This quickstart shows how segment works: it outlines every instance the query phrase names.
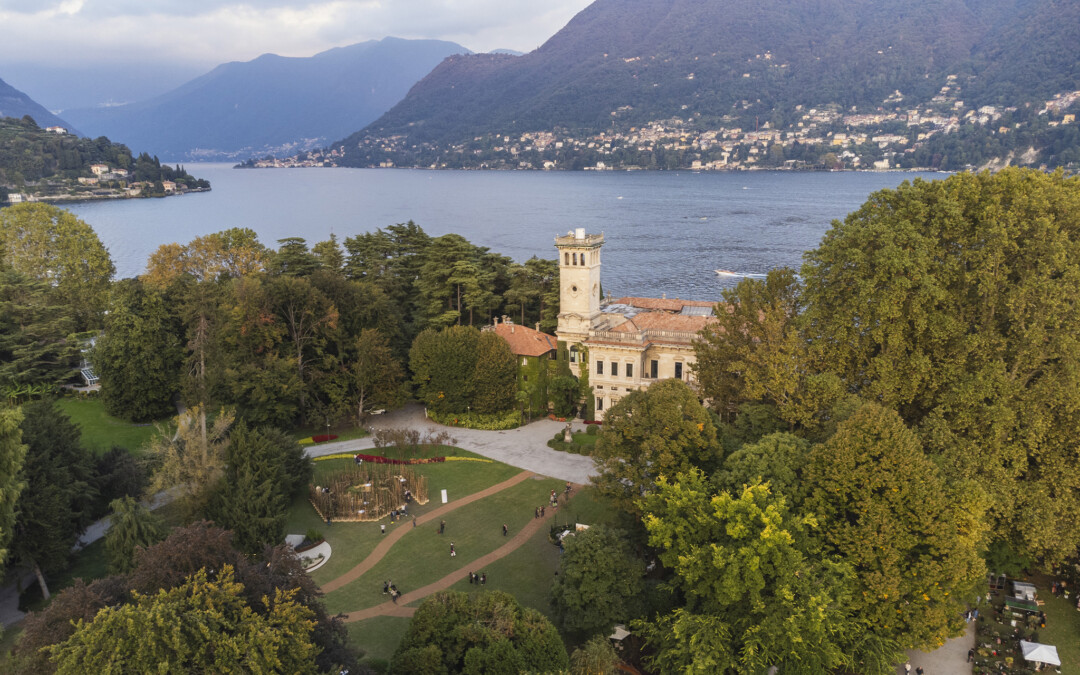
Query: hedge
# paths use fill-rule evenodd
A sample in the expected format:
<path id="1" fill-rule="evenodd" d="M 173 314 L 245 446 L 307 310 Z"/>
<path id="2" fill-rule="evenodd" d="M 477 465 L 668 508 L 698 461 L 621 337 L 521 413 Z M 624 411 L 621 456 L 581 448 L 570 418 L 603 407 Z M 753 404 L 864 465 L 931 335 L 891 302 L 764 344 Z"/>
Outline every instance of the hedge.
<path id="1" fill-rule="evenodd" d="M 429 409 L 428 416 L 436 422 L 448 426 L 454 426 L 480 430 L 505 430 L 517 428 L 522 424 L 521 411 L 513 410 L 501 413 L 485 414 L 469 412 L 465 413 L 449 413 L 441 414 Z"/>

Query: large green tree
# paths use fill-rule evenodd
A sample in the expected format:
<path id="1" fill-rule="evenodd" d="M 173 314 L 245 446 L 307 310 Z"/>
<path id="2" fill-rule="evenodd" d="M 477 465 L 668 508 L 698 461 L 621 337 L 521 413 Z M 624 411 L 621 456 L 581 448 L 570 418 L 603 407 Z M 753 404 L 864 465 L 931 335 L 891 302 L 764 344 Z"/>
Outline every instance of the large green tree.
<path id="1" fill-rule="evenodd" d="M 566 631 L 582 635 L 610 632 L 614 625 L 636 617 L 641 608 L 641 596 L 643 589 L 644 564 L 634 556 L 627 543 L 625 532 L 596 525 L 564 539 L 565 551 L 560 558 L 559 571 L 551 590 L 552 602 L 558 622 Z"/>
<path id="2" fill-rule="evenodd" d="M 110 284 L 115 268 L 107 251 L 91 227 L 67 211 L 44 203 L 24 203 L 0 210 L 0 253 L 5 263 L 21 273 L 48 284 L 53 288 L 58 300 L 69 308 L 79 330 L 99 327 L 106 305 Z"/>
<path id="3" fill-rule="evenodd" d="M 470 595 L 458 592 L 442 591 L 428 597 L 417 609 L 393 657 L 390 671 L 394 673 L 441 672 L 448 673 L 482 673 L 516 675 L 524 671 L 554 672 L 566 669 L 569 665 L 566 650 L 556 628 L 539 611 L 521 607 L 513 596 L 499 591 Z"/>
<path id="4" fill-rule="evenodd" d="M 473 399 L 473 379 L 477 366 L 480 331 L 470 326 L 452 326 L 442 330 L 426 329 L 417 336 L 410 351 L 410 366 L 419 399 L 427 406 L 441 413 L 459 413 L 466 412 Z"/>
<path id="5" fill-rule="evenodd" d="M 644 391 L 635 391 L 620 400 L 605 413 L 604 425 L 597 440 L 593 456 L 596 461 L 597 473 L 591 480 L 600 493 L 611 497 L 619 507 L 630 513 L 640 514 L 639 498 L 651 491 L 660 476 L 671 476 L 697 467 L 711 473 L 720 463 L 722 452 L 715 426 L 693 391 L 682 380 L 670 379 L 657 382 Z"/>
<path id="6" fill-rule="evenodd" d="M 389 341 L 377 328 L 362 329 L 356 340 L 354 348 L 356 355 L 351 367 L 353 394 L 357 415 L 357 421 L 362 423 L 368 410 L 375 408 L 394 408 L 400 406 L 404 397 L 404 369 L 393 353 Z"/>
<path id="7" fill-rule="evenodd" d="M 286 512 L 292 496 L 311 476 L 310 460 L 305 458 L 299 445 L 284 435 L 271 430 L 251 429 L 242 420 L 231 432 L 226 451 L 227 466 L 212 510 L 216 522 L 233 531 L 237 548 L 253 554 L 276 545 L 284 539 Z"/>
<path id="8" fill-rule="evenodd" d="M 652 665 L 662 672 L 725 673 L 765 673 L 774 665 L 782 672 L 814 674 L 841 668 L 879 675 L 891 672 L 899 650 L 872 651 L 860 646 L 863 627 L 859 617 L 850 611 L 852 588 L 851 567 L 835 557 L 822 555 L 811 534 L 818 527 L 814 517 L 790 511 L 784 498 L 772 494 L 766 485 L 753 484 L 736 493 L 712 493 L 700 471 L 693 470 L 661 481 L 643 503 L 650 544 L 659 549 L 661 561 L 674 572 L 674 583 L 681 591 L 686 605 L 658 618 L 634 623 L 653 648 Z"/>
<path id="9" fill-rule="evenodd" d="M 27 455 L 27 446 L 22 443 L 21 423 L 23 419 L 21 411 L 16 408 L 0 409 L 0 571 L 5 564 L 8 552 L 7 548 L 13 537 L 16 522 L 18 498 L 25 487 L 22 469 Z"/>
<path id="10" fill-rule="evenodd" d="M 842 378 L 847 388 L 898 410 L 953 481 L 973 478 L 992 496 L 990 513 L 997 537 L 1014 541 L 1022 551 L 1053 564 L 1075 553 L 1080 545 L 1080 465 L 1074 423 L 1080 408 L 1080 301 L 1080 179 L 1022 169 L 1007 169 L 996 174 L 957 174 L 943 181 L 917 181 L 877 193 L 842 222 L 835 222 L 819 248 L 809 253 L 801 274 L 805 282 L 805 331 L 820 364 Z"/>
<path id="11" fill-rule="evenodd" d="M 129 496 L 114 500 L 110 505 L 112 512 L 110 527 L 105 536 L 105 545 L 109 571 L 114 574 L 130 572 L 133 568 L 136 547 L 147 547 L 165 539 L 165 530 L 161 519 Z"/>
<path id="12" fill-rule="evenodd" d="M 59 302 L 47 285 L 0 263 L 0 388 L 11 387 L 14 393 L 17 387 L 59 384 L 74 374 L 78 363 L 79 343 L 68 338 L 75 328 L 75 322 L 69 307 Z"/>
<path id="13" fill-rule="evenodd" d="M 140 422 L 152 421 L 168 414 L 173 408 L 173 397 L 179 387 L 182 350 L 179 338 L 180 326 L 161 292 L 132 279 L 119 282 L 115 285 L 110 299 L 104 334 L 98 340 L 93 352 L 93 361 L 101 382 L 101 393 L 107 412 L 118 417 Z"/>
<path id="14" fill-rule="evenodd" d="M 318 650 L 311 638 L 315 624 L 311 610 L 296 602 L 294 592 L 276 591 L 265 614 L 255 611 L 245 599 L 243 586 L 234 579 L 233 569 L 227 566 L 211 580 L 205 570 L 197 572 L 183 585 L 148 596 L 136 595 L 134 603 L 102 609 L 90 622 L 79 621 L 72 637 L 50 649 L 60 675 L 93 672 L 248 672 L 315 673 Z"/>
<path id="15" fill-rule="evenodd" d="M 472 410 L 482 413 L 495 413 L 509 410 L 515 406 L 516 400 L 518 365 L 517 360 L 506 340 L 493 331 L 487 331 L 480 334 L 477 344 L 477 357 L 472 382 L 473 389 L 471 403 Z"/>
<path id="16" fill-rule="evenodd" d="M 822 517 L 820 535 L 829 551 L 847 561 L 856 572 L 856 591 L 850 599 L 850 606 L 876 635 L 900 642 L 904 648 L 931 649 L 963 631 L 962 613 L 986 571 L 978 552 L 985 534 L 979 491 L 970 484 L 949 485 L 933 461 L 925 455 L 918 439 L 895 412 L 869 402 L 842 424 L 828 441 L 814 448 L 804 475 L 811 495 L 803 505 Z"/>
<path id="17" fill-rule="evenodd" d="M 209 427 L 203 429 L 201 422 L 204 418 L 201 410 L 195 406 L 175 418 L 172 427 L 160 425 L 147 447 L 147 453 L 154 457 L 157 467 L 152 480 L 153 490 L 177 489 L 180 493 L 181 504 L 187 520 L 205 516 L 210 502 L 227 466 L 228 432 L 235 420 L 235 413 L 223 409 L 217 414 Z"/>
<path id="18" fill-rule="evenodd" d="M 28 403 L 23 406 L 22 440 L 28 448 L 20 477 L 25 486 L 17 502 L 18 513 L 10 548 L 13 561 L 33 571 L 36 575 L 44 597 L 50 598 L 46 575 L 65 569 L 75 542 L 92 520 L 92 508 L 96 495 L 93 486 L 93 470 L 91 456 L 80 446 L 80 430 L 53 402 L 45 400 Z"/>

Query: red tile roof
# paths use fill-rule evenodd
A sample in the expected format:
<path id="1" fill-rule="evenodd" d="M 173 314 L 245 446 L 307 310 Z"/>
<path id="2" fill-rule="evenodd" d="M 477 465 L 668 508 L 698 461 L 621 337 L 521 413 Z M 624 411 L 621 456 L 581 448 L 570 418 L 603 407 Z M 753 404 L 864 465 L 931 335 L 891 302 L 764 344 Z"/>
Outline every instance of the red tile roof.
<path id="1" fill-rule="evenodd" d="M 698 332 L 708 324 L 716 321 L 715 317 L 709 316 L 689 316 L 678 314 L 671 314 L 664 311 L 650 311 L 637 314 L 623 323 L 611 329 L 617 332 L 635 332 L 639 330 L 649 331 L 653 330 L 691 332 Z"/>
<path id="2" fill-rule="evenodd" d="M 494 331 L 508 342 L 513 353 L 519 356 L 541 356 L 557 349 L 557 341 L 554 337 L 525 326 L 505 323 L 500 323 L 493 327 Z"/>

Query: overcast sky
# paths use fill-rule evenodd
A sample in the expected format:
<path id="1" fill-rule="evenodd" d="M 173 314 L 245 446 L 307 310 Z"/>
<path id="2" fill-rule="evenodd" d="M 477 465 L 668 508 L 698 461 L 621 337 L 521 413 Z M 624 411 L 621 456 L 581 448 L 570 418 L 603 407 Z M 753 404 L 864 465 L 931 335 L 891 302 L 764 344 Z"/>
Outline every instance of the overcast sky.
<path id="1" fill-rule="evenodd" d="M 0 0 L 0 72 L 5 63 L 19 62 L 62 67 L 74 63 L 165 62 L 210 66 L 229 61 L 247 61 L 267 52 L 288 56 L 308 56 L 327 49 L 390 36 L 406 38 L 433 38 L 454 41 L 476 52 L 504 48 L 527 52 L 537 48 L 592 0 L 251 0 L 247 3 L 234 0 Z"/>

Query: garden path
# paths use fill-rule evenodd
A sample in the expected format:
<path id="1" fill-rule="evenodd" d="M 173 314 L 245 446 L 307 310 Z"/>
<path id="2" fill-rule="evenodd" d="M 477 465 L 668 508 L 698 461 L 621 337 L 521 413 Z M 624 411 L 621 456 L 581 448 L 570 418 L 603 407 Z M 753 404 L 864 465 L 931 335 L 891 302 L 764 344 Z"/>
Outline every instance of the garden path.
<path id="1" fill-rule="evenodd" d="M 549 509 L 544 517 L 533 519 L 505 543 L 497 549 L 466 564 L 456 571 L 448 574 L 441 579 L 418 589 L 402 594 L 396 604 L 391 601 L 369 608 L 345 614 L 345 622 L 355 622 L 378 616 L 388 616 L 411 617 L 417 608 L 404 606 L 440 591 L 446 589 L 464 578 L 470 570 L 481 569 L 508 555 L 523 545 L 558 512 L 554 509 Z M 571 497 L 577 493 L 584 486 L 576 484 Z M 560 503 L 565 504 L 565 500 L 560 495 Z"/>
<path id="2" fill-rule="evenodd" d="M 388 534 L 380 538 L 380 542 L 363 561 L 344 574 L 322 586 L 322 590 L 326 593 L 334 591 L 361 577 L 383 558 L 394 544 L 414 528 L 405 526 L 396 528 Z M 450 512 L 518 484 L 535 475 L 529 471 L 524 471 L 508 479 L 477 492 L 452 501 L 417 517 L 416 522 L 418 526 L 441 518 Z"/>

